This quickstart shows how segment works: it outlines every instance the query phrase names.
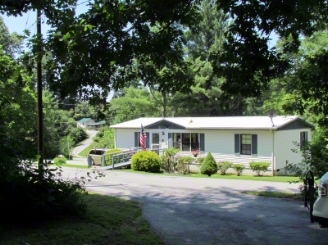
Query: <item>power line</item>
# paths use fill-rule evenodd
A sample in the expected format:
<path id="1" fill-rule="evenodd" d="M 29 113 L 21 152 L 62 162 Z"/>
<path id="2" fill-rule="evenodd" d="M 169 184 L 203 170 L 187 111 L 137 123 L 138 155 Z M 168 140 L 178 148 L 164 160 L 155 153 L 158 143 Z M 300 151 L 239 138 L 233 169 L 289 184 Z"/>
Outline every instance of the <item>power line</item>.
<path id="1" fill-rule="evenodd" d="M 25 29 L 26 29 L 29 18 L 30 14 L 30 10 L 28 13 L 27 21 L 26 19 Z"/>

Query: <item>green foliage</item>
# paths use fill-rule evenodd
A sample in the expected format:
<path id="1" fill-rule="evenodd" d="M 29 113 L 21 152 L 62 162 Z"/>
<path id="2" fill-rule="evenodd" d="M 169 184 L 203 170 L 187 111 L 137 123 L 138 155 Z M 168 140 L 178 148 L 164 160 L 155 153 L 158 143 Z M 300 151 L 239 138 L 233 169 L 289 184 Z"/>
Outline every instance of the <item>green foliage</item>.
<path id="1" fill-rule="evenodd" d="M 205 157 L 197 157 L 199 158 L 195 158 L 197 164 L 200 164 L 204 161 Z"/>
<path id="2" fill-rule="evenodd" d="M 106 127 L 103 127 L 99 129 L 99 131 L 94 138 L 94 141 L 97 147 L 104 148 L 114 148 L 114 130 L 110 128 Z"/>
<path id="3" fill-rule="evenodd" d="M 219 170 L 221 174 L 224 175 L 225 175 L 227 170 L 232 167 L 232 165 L 233 163 L 226 161 L 222 162 L 218 162 L 218 172 Z"/>
<path id="4" fill-rule="evenodd" d="M 60 68 L 53 73 L 50 89 L 64 97 L 82 90 L 84 95 L 90 98 L 92 102 L 104 102 L 110 91 L 124 88 L 128 79 L 134 80 L 136 76 L 145 74 L 152 77 L 152 67 L 140 67 L 130 75 L 129 71 L 136 60 L 142 59 L 151 60 L 153 67 L 158 68 L 168 64 L 173 64 L 177 61 L 184 61 L 184 52 L 175 52 L 176 43 L 182 43 L 181 35 L 183 31 L 181 27 L 195 22 L 195 9 L 192 1 L 171 1 L 169 5 L 156 1 L 138 1 L 117 1 L 113 4 L 108 4 L 104 1 L 94 2 L 86 12 L 73 18 L 49 32 L 47 48 L 55 58 L 50 63 L 55 67 Z M 176 80 L 173 85 L 177 88 L 184 87 L 183 81 Z M 106 21 L 99 23 L 99 18 Z M 160 86 L 170 88 L 166 84 Z M 149 82 L 144 82 L 147 87 Z M 152 31 L 156 28 L 157 32 Z M 142 65 L 146 63 L 142 61 Z M 103 30 L 110 30 L 109 32 Z"/>
<path id="5" fill-rule="evenodd" d="M 83 118 L 91 118 L 96 121 L 102 120 L 104 118 L 103 107 L 100 105 L 92 105 L 89 103 L 85 101 L 81 101 L 83 102 L 78 102 L 71 113 L 75 121 L 77 121 Z"/>
<path id="6" fill-rule="evenodd" d="M 113 158 L 112 158 L 114 154 L 117 154 L 122 152 L 122 150 L 120 149 L 110 149 L 108 150 L 107 150 L 105 154 L 106 154 L 105 159 L 105 165 L 112 165 L 113 163 Z M 115 157 L 114 162 L 114 164 L 117 163 L 121 162 L 123 160 L 121 160 L 123 156 L 117 156 L 119 157 Z"/>
<path id="7" fill-rule="evenodd" d="M 242 164 L 233 164 L 232 167 L 236 172 L 238 177 L 239 176 L 240 176 L 245 168 L 246 167 Z"/>
<path id="8" fill-rule="evenodd" d="M 157 153 L 150 151 L 140 151 L 138 152 L 132 156 L 132 162 L 131 167 L 133 170 L 140 171 L 152 172 L 157 173 L 155 172 L 160 172 L 161 162 L 160 158 Z"/>
<path id="9" fill-rule="evenodd" d="M 228 96 L 223 98 L 224 92 L 221 87 L 226 79 L 216 72 L 217 64 L 211 61 L 211 57 L 216 56 L 221 56 L 224 52 L 224 44 L 226 40 L 225 34 L 231 26 L 231 22 L 228 14 L 219 9 L 214 0 L 206 0 L 200 2 L 199 9 L 199 22 L 197 28 L 186 30 L 184 37 L 186 40 L 186 51 L 188 55 L 187 60 L 191 62 L 192 74 L 195 83 L 191 87 L 191 92 L 187 94 L 183 93 L 178 93 L 173 96 L 171 104 L 175 109 L 176 114 L 180 116 L 205 116 L 234 115 L 241 115 L 245 106 L 245 102 L 242 96 Z M 220 58 L 215 61 L 220 60 Z"/>
<path id="10" fill-rule="evenodd" d="M 326 139 L 327 134 L 326 130 L 319 129 L 313 132 L 312 141 L 307 143 L 301 150 L 300 148 L 300 144 L 295 141 L 295 148 L 291 151 L 302 155 L 302 161 L 299 163 L 291 163 L 287 165 L 287 170 L 293 173 L 299 177 L 302 182 L 305 177 L 307 171 L 311 170 L 316 178 L 319 178 L 327 172 L 328 172 L 328 158 L 327 137 Z"/>
<path id="11" fill-rule="evenodd" d="M 186 174 L 190 173 L 189 165 L 194 161 L 194 158 L 187 156 L 185 157 L 179 157 L 177 161 L 176 169 L 178 172 L 179 173 Z"/>
<path id="12" fill-rule="evenodd" d="M 3 49 L 7 55 L 13 58 L 15 54 L 21 50 L 23 38 L 22 36 L 17 34 L 18 33 L 12 33 L 10 34 L 8 29 L 4 22 L 3 17 L 0 16 L 0 34 L 1 32 L 0 39 L 0 45 L 2 45 Z"/>
<path id="13" fill-rule="evenodd" d="M 81 129 L 76 129 L 76 123 L 69 115 L 69 111 L 59 110 L 58 102 L 55 98 L 54 94 L 47 90 L 43 90 L 43 97 L 44 127 L 44 157 L 49 158 L 54 158 L 57 154 L 62 154 L 68 157 L 69 153 L 68 148 L 71 148 L 78 143 L 86 138 L 87 134 Z"/>
<path id="14" fill-rule="evenodd" d="M 151 96 L 150 92 L 144 88 L 136 88 L 131 87 L 123 89 L 123 95 L 119 97 L 113 98 L 110 105 L 110 117 L 115 119 L 111 120 L 112 124 L 119 123 L 126 121 L 134 119 L 142 116 L 146 117 L 150 117 L 159 116 L 160 112 L 157 104 Z"/>
<path id="15" fill-rule="evenodd" d="M 54 164 L 59 166 L 63 164 L 66 164 L 67 159 L 63 156 L 59 156 L 53 159 L 54 163 Z"/>
<path id="16" fill-rule="evenodd" d="M 209 152 L 203 161 L 201 165 L 201 166 L 200 170 L 201 174 L 205 174 L 209 176 L 209 178 L 212 174 L 216 174 L 218 170 L 217 164 L 211 152 Z"/>
<path id="17" fill-rule="evenodd" d="M 0 117 L 2 121 L 2 124 L 0 128 L 0 148 L 2 147 L 8 150 L 1 151 L 1 156 L 0 160 L 6 160 L 8 154 L 8 160 L 10 160 L 13 153 L 22 155 L 24 152 L 26 158 L 33 158 L 36 154 L 36 141 L 35 137 L 36 123 L 36 98 L 33 86 L 32 78 L 27 73 L 26 69 L 6 54 L 0 44 L 0 69 L 1 73 L 0 78 Z M 4 163 L 2 165 L 12 165 L 11 162 Z"/>
<path id="18" fill-rule="evenodd" d="M 161 169 L 167 172 L 171 172 L 176 164 L 175 157 L 176 155 L 179 151 L 179 149 L 173 147 L 169 147 L 171 148 L 166 149 L 161 157 Z"/>
<path id="19" fill-rule="evenodd" d="M 79 127 L 72 129 L 72 131 L 70 133 L 70 137 L 74 143 L 75 144 L 76 144 L 88 138 L 88 136 L 85 130 Z"/>
<path id="20" fill-rule="evenodd" d="M 72 181 L 65 181 L 61 178 L 62 170 L 60 167 L 55 168 L 43 166 L 43 170 L 42 175 L 32 162 L 21 161 L 18 163 L 10 163 L 16 166 L 14 171 L 5 173 L 5 178 L 0 179 L 0 199 L 2 203 L 0 211 L 1 221 L 5 226 L 11 223 L 26 223 L 35 222 L 41 220 L 47 220 L 64 216 L 70 216 L 73 214 L 80 214 L 85 212 L 86 205 L 81 199 L 81 194 L 85 193 L 85 184 L 88 179 L 92 179 L 91 173 L 88 173 L 88 176 Z M 96 177 L 100 177 L 104 174 L 93 172 Z"/>
<path id="21" fill-rule="evenodd" d="M 218 69 L 227 79 L 221 88 L 228 93 L 235 95 L 256 96 L 267 89 L 268 82 L 273 78 L 284 74 L 285 72 L 292 63 L 288 63 L 285 59 L 282 59 L 282 53 L 286 53 L 298 50 L 301 36 L 311 36 L 315 30 L 321 30 L 326 26 L 327 20 L 327 16 L 321 17 L 323 11 L 327 11 L 328 5 L 321 0 L 317 0 L 310 2 L 305 2 L 297 0 L 293 1 L 278 1 L 274 4 L 269 0 L 254 1 L 245 3 L 237 0 L 231 1 L 218 1 L 220 8 L 227 13 L 233 13 L 234 25 L 227 34 L 227 41 L 224 46 L 226 53 L 222 56 L 213 56 L 213 62 L 217 63 L 218 59 L 222 65 Z M 288 39 L 283 48 L 282 52 L 274 48 L 269 48 L 268 43 L 270 36 L 274 32 L 284 39 Z M 261 52 L 250 53 L 250 50 L 256 50 Z M 245 86 L 240 86 L 241 77 Z M 291 11 L 283 11 L 287 9 Z"/>
<path id="22" fill-rule="evenodd" d="M 250 162 L 249 166 L 252 171 L 256 173 L 257 176 L 263 176 L 263 173 L 267 171 L 270 164 L 271 163 L 265 162 L 257 162 L 251 161 L 253 162 Z"/>
<path id="23" fill-rule="evenodd" d="M 60 152 L 59 152 L 60 154 L 65 156 L 66 158 L 70 158 L 71 156 L 71 151 L 73 148 L 74 144 L 72 140 L 68 135 L 67 137 L 63 137 L 60 141 Z"/>

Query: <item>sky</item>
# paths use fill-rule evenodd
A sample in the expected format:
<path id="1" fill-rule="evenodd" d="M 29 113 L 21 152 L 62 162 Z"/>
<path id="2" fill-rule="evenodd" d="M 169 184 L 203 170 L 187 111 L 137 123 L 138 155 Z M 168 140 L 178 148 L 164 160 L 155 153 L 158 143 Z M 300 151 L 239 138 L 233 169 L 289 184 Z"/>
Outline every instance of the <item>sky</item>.
<path id="1" fill-rule="evenodd" d="M 34 11 L 29 11 L 28 13 L 24 14 L 21 16 L 16 17 L 12 16 L 1 15 L 3 18 L 6 25 L 9 30 L 10 33 L 15 32 L 22 35 L 24 30 L 27 29 L 31 32 L 31 36 L 32 35 L 36 33 L 36 12 Z M 76 14 L 80 14 L 85 12 L 89 9 L 85 2 L 84 4 L 78 5 L 76 8 Z M 42 33 L 46 33 L 49 29 L 49 26 L 44 23 L 41 28 Z M 82 1 L 79 2 L 83 3 Z"/>

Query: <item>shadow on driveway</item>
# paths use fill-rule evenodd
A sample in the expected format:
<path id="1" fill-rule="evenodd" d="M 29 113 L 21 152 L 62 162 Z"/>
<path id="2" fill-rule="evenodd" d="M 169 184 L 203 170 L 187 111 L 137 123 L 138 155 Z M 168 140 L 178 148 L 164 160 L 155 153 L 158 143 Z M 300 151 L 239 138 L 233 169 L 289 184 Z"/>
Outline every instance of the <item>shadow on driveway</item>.
<path id="1" fill-rule="evenodd" d="M 303 207 L 302 201 L 286 199 L 261 197 L 243 194 L 239 190 L 223 188 L 204 188 L 200 190 L 196 188 L 183 189 L 179 188 L 173 189 L 153 186 L 149 187 L 125 185 L 112 185 L 116 191 L 114 195 L 138 201 L 142 204 L 144 215 L 166 244 L 288 244 L 328 244 L 328 230 L 319 228 L 318 224 L 310 224 L 308 209 Z M 275 186 L 264 186 L 262 190 L 275 191 Z M 125 191 L 120 192 L 121 188 Z"/>

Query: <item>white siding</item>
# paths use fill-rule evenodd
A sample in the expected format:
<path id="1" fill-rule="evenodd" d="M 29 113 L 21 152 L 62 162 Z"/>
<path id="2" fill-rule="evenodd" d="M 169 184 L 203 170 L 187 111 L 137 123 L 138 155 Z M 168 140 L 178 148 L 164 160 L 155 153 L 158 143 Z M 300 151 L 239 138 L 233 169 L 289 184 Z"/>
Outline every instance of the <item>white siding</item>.
<path id="1" fill-rule="evenodd" d="M 135 147 L 134 138 L 134 132 L 135 132 L 139 131 L 136 129 L 115 129 L 116 132 L 115 137 L 116 137 L 115 142 L 116 145 L 115 148 L 130 148 Z"/>
<path id="2" fill-rule="evenodd" d="M 272 153 L 272 143 L 273 145 L 271 133 L 272 132 L 268 131 L 234 130 L 207 130 L 205 133 L 205 148 L 206 152 L 209 152 L 223 154 L 234 154 L 234 134 L 257 134 L 258 138 L 258 156 L 267 157 L 271 157 Z M 246 155 L 245 157 L 250 157 Z"/>
<path id="3" fill-rule="evenodd" d="M 292 152 L 292 149 L 296 149 L 297 148 L 293 143 L 295 140 L 298 144 L 300 141 L 300 132 L 308 131 L 308 141 L 311 141 L 311 130 L 309 129 L 298 129 L 294 130 L 283 130 L 275 132 L 275 142 L 274 140 L 275 146 L 275 153 L 276 157 L 275 164 L 275 170 L 279 169 L 280 171 L 276 173 L 279 174 L 287 174 L 286 169 L 286 162 L 296 164 L 301 162 L 302 158 L 301 154 Z"/>
<path id="4" fill-rule="evenodd" d="M 265 161 L 271 164 L 272 160 L 272 146 L 273 148 L 272 134 L 270 131 L 232 130 L 210 130 L 196 131 L 190 131 L 193 132 L 205 133 L 205 154 L 202 154 L 201 157 L 205 157 L 208 152 L 211 152 L 216 161 L 229 161 L 235 164 L 244 164 L 247 169 L 251 161 Z M 257 134 L 258 153 L 256 156 L 248 155 L 235 155 L 234 150 L 235 150 L 234 137 L 235 134 Z M 271 170 L 271 165 L 268 169 Z"/>

